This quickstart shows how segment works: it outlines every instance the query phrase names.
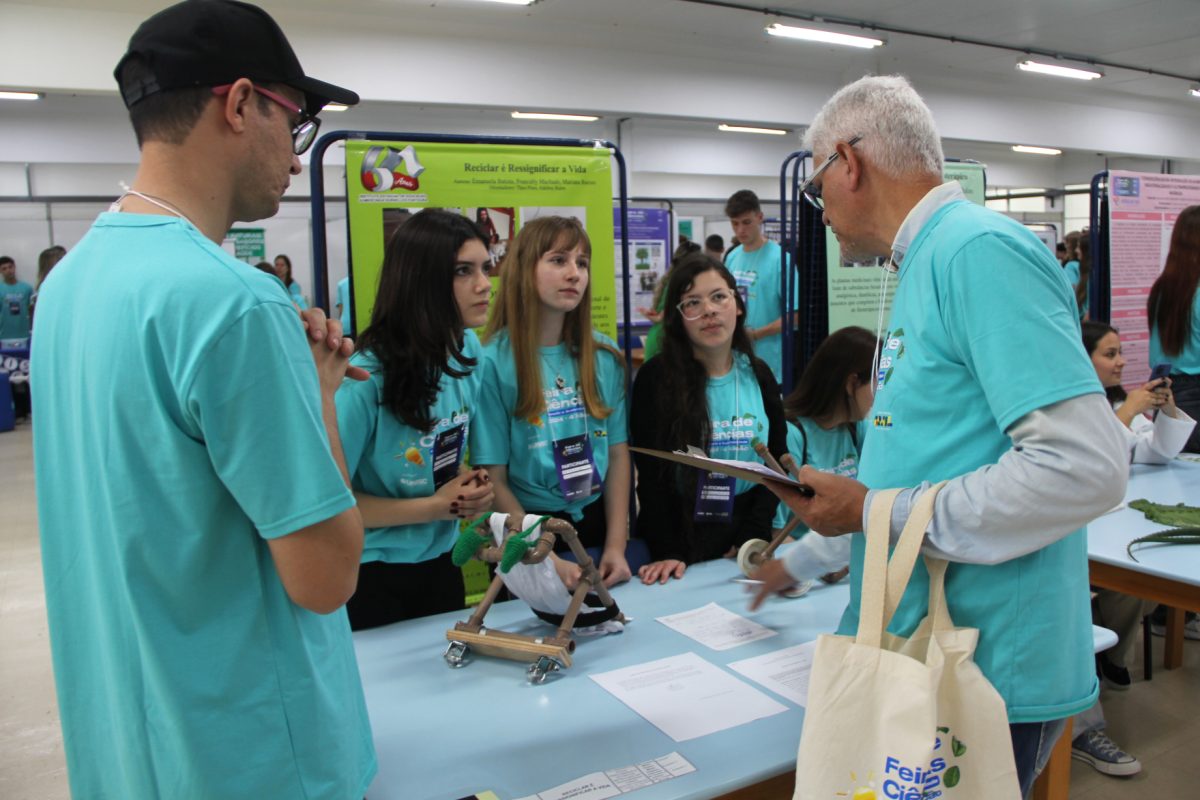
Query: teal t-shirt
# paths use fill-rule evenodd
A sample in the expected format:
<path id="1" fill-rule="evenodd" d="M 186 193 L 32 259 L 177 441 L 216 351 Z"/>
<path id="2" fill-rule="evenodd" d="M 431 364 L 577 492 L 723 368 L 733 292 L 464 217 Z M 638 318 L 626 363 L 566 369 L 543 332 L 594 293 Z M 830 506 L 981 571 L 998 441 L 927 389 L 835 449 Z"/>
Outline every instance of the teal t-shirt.
<path id="1" fill-rule="evenodd" d="M 1042 242 L 1017 222 L 960 199 L 939 208 L 917 234 L 902 263 L 858 477 L 871 489 L 911 486 L 953 478 L 994 463 L 1013 446 L 1005 431 L 1029 412 L 1080 395 L 1103 391 L 1083 346 L 1075 306 L 1061 268 Z M 1033 722 L 1069 716 L 1092 705 L 1098 692 L 1093 657 L 1086 535 L 1082 529 L 1034 553 L 996 565 L 951 563 L 945 580 L 949 609 L 956 625 L 980 629 L 975 661 L 1005 700 L 1011 722 Z M 910 634 L 927 611 L 928 575 L 920 561 L 889 630 L 900 635 Z M 857 630 L 865 537 L 853 534 L 851 602 L 839 628 L 843 634 Z"/>
<path id="2" fill-rule="evenodd" d="M 769 440 L 769 424 L 760 387 L 749 359 L 745 354 L 734 351 L 734 367 L 723 376 L 707 379 L 706 396 L 709 412 L 711 431 L 708 454 L 714 458 L 764 463 L 752 447 L 756 439 L 766 445 Z M 735 495 L 754 489 L 755 484 L 739 479 L 735 483 Z"/>
<path id="3" fill-rule="evenodd" d="M 1062 265 L 1065 273 L 1072 287 L 1077 287 L 1081 278 L 1080 263 L 1076 260 L 1071 260 Z"/>
<path id="4" fill-rule="evenodd" d="M 14 284 L 0 283 L 0 340 L 16 340 L 30 338 L 30 299 L 34 291 L 29 284 L 18 280 Z"/>
<path id="5" fill-rule="evenodd" d="M 831 429 L 824 429 L 812 419 L 801 417 L 789 422 L 787 428 L 787 449 L 798 465 L 807 464 L 820 471 L 853 478 L 857 477 L 861 446 L 865 432 L 865 426 L 859 422 L 854 433 L 845 425 L 839 425 Z M 777 529 L 783 528 L 794 515 L 782 502 L 777 509 L 773 527 Z M 801 523 L 791 534 L 797 538 L 809 529 Z"/>
<path id="6" fill-rule="evenodd" d="M 747 307 L 745 325 L 751 328 L 762 327 L 782 317 L 781 267 L 781 248 L 777 243 L 768 239 L 760 249 L 748 253 L 740 246 L 731 251 L 726 257 L 725 266 L 733 274 Z M 753 344 L 755 355 L 767 363 L 778 381 L 782 383 L 782 334 L 776 334 L 756 340 Z M 792 300 L 792 309 L 798 308 L 798 279 L 793 284 L 796 288 Z"/>
<path id="7" fill-rule="evenodd" d="M 596 375 L 603 402 L 613 412 L 601 421 L 587 414 L 579 388 L 577 366 L 564 344 L 539 348 L 543 392 L 547 410 L 532 420 L 514 418 L 517 396 L 516 367 L 506 331 L 486 344 L 480 384 L 477 418 L 472 426 L 470 441 L 472 463 L 480 465 L 507 465 L 509 487 L 526 510 L 567 511 L 574 520 L 580 519 L 584 507 L 602 496 L 597 493 L 568 502 L 561 491 L 553 450 L 553 442 L 586 434 L 602 481 L 607 473 L 609 447 L 627 442 L 626 401 L 624 363 L 618 356 L 603 350 L 596 352 Z M 610 339 L 594 332 L 595 340 L 614 346 Z"/>
<path id="8" fill-rule="evenodd" d="M 351 313 L 349 283 L 349 277 L 340 280 L 336 287 L 336 304 L 341 307 L 340 320 L 343 330 L 348 333 L 352 333 L 351 328 Z"/>
<path id="9" fill-rule="evenodd" d="M 308 309 L 308 304 L 304 297 L 300 286 L 294 279 L 288 289 L 291 299 L 300 309 Z"/>
<path id="10" fill-rule="evenodd" d="M 1200 374 L 1200 289 L 1193 298 L 1190 338 L 1185 341 L 1181 352 L 1173 356 L 1167 356 L 1163 350 L 1157 326 L 1150 326 L 1149 354 L 1151 366 L 1162 363 L 1172 363 L 1172 373 L 1193 375 Z"/>
<path id="11" fill-rule="evenodd" d="M 434 468 L 437 454 L 439 474 L 456 469 L 462 462 L 478 393 L 481 346 L 473 330 L 465 330 L 463 356 L 475 359 L 478 365 L 465 377 L 456 379 L 443 373 L 431 414 L 435 422 L 432 431 L 421 431 L 406 424 L 382 405 L 384 377 L 380 364 L 371 353 L 356 354 L 351 362 L 372 373 L 369 381 L 346 380 L 336 395 L 339 430 L 346 462 L 354 490 L 381 497 L 405 499 L 431 496 L 436 490 Z M 361 562 L 415 563 L 430 560 L 452 549 L 459 528 L 455 520 L 439 520 L 425 523 L 368 529 Z M 464 369 L 461 364 L 451 361 L 456 370 Z"/>
<path id="12" fill-rule="evenodd" d="M 183 219 L 105 212 L 42 286 L 32 360 L 37 501 L 52 655 L 71 790 L 74 797 L 151 798 L 361 798 L 376 770 L 373 743 L 345 611 L 321 616 L 291 602 L 266 543 L 331 517 L 355 504 L 332 456 L 322 420 L 318 378 L 297 313 L 278 281 L 227 254 Z"/>

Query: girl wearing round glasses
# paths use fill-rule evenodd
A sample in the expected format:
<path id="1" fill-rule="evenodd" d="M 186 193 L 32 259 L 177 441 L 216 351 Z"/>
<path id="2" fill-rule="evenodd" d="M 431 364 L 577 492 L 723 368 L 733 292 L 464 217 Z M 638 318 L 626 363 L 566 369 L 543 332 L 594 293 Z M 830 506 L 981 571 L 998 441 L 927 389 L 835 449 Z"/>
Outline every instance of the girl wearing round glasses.
<path id="1" fill-rule="evenodd" d="M 488 278 L 491 262 L 484 237 L 469 220 L 455 213 L 428 209 L 412 217 L 388 242 L 375 305 L 352 362 L 371 373 L 367 382 L 346 381 L 335 395 L 343 452 L 366 532 L 357 590 L 346 606 L 352 629 L 357 630 L 464 607 L 465 592 L 462 574 L 450 557 L 460 521 L 491 509 L 493 492 L 485 470 L 461 471 L 467 437 L 477 415 L 482 348 L 473 329 L 486 322 L 491 288 Z"/>
<path id="2" fill-rule="evenodd" d="M 635 446 L 671 451 L 700 446 L 712 457 L 760 462 L 752 444 L 760 440 L 777 459 L 786 451 L 786 431 L 778 386 L 769 367 L 756 357 L 744 328 L 745 308 L 731 273 L 711 257 L 695 253 L 670 271 L 666 293 L 661 352 L 642 367 L 634 383 L 631 404 L 631 440 Z M 639 577 L 647 584 L 683 577 L 688 564 L 731 555 L 748 539 L 768 537 L 778 502 L 765 487 L 637 454 L 639 511 L 637 530 L 648 546 L 652 562 L 639 569 Z"/>
<path id="3" fill-rule="evenodd" d="M 508 248 L 495 311 L 484 334 L 487 355 L 483 373 L 478 424 L 472 428 L 472 460 L 487 469 L 495 486 L 496 509 L 521 519 L 527 514 L 548 515 L 571 522 L 585 547 L 599 553 L 598 567 L 606 586 L 629 579 L 630 571 L 625 554 L 628 532 L 630 466 L 626 428 L 624 360 L 610 339 L 592 330 L 590 276 L 591 244 L 581 223 L 573 218 L 549 216 L 526 223 Z M 577 584 L 580 568 L 555 557 L 555 566 L 569 589 Z"/>

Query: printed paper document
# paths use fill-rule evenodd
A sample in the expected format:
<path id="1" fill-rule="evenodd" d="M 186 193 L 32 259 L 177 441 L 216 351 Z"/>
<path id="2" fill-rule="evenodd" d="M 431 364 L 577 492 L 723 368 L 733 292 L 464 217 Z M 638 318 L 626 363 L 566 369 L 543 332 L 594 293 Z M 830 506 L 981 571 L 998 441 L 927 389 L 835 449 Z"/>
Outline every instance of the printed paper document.
<path id="1" fill-rule="evenodd" d="M 602 687 L 664 733 L 679 743 L 787 711 L 787 707 L 691 652 L 590 676 Z"/>
<path id="2" fill-rule="evenodd" d="M 776 631 L 728 610 L 713 602 L 697 609 L 657 618 L 659 622 L 715 650 L 724 651 L 751 642 L 777 635 Z"/>
<path id="3" fill-rule="evenodd" d="M 816 640 L 728 664 L 730 668 L 776 693 L 802 706 L 806 706 L 810 675 L 817 642 Z"/>

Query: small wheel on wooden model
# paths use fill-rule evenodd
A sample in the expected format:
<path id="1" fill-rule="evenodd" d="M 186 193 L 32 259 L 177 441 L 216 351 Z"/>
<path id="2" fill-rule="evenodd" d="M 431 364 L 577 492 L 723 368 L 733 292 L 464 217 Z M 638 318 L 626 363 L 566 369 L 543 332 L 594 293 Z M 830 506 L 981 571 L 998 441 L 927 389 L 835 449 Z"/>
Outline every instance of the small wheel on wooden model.
<path id="1" fill-rule="evenodd" d="M 539 684 L 543 684 L 550 673 L 556 673 L 563 669 L 563 664 L 556 659 L 546 656 L 542 656 L 528 666 L 526 672 L 527 679 L 530 683 Z"/>
<path id="2" fill-rule="evenodd" d="M 760 564 L 755 557 L 763 553 L 770 543 L 762 539 L 752 539 L 745 542 L 740 548 L 737 555 L 737 564 L 742 573 L 747 577 L 752 577 Z"/>
<path id="3" fill-rule="evenodd" d="M 470 662 L 471 658 L 471 654 L 470 647 L 465 643 L 457 641 L 452 641 L 448 645 L 444 653 L 443 657 L 447 664 L 452 668 L 461 668 Z"/>

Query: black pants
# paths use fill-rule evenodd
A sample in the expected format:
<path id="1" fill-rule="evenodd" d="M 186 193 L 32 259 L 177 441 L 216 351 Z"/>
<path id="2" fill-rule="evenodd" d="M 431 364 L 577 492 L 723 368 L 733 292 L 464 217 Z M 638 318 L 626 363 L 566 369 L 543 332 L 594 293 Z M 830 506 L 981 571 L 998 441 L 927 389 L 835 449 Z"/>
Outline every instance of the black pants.
<path id="1" fill-rule="evenodd" d="M 1172 389 L 1177 407 L 1194 419 L 1200 421 L 1200 375 L 1178 374 L 1171 375 Z M 1195 453 L 1200 453 L 1200 423 L 1191 434 L 1183 449 L 1188 452 Z"/>
<path id="2" fill-rule="evenodd" d="M 352 630 L 368 629 L 422 616 L 463 609 L 465 605 L 465 589 L 461 569 L 453 565 L 450 551 L 436 558 L 419 563 L 390 563 L 377 561 L 361 564 L 356 592 L 347 603 L 347 610 Z"/>
<path id="3" fill-rule="evenodd" d="M 582 509 L 582 519 L 574 522 L 566 511 L 550 511 L 526 510 L 526 515 L 547 516 L 565 521 L 574 527 L 584 548 L 598 547 L 602 550 L 606 541 L 607 529 L 607 519 L 602 494 Z M 561 538 L 557 538 L 554 552 L 559 553 L 569 552 L 569 545 Z"/>

